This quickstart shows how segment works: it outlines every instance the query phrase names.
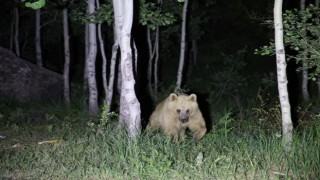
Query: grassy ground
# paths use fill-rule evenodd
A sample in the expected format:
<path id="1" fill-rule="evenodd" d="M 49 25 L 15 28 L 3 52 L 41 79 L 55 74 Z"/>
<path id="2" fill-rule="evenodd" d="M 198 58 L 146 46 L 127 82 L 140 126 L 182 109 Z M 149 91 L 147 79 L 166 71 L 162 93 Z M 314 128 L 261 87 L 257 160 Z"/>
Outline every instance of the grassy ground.
<path id="1" fill-rule="evenodd" d="M 90 119 L 85 112 L 74 109 L 67 110 L 53 107 L 33 107 L 28 109 L 16 108 L 9 113 L 1 112 L 0 123 L 0 179 L 142 179 L 320 179 L 320 137 L 310 130 L 297 133 L 294 138 L 293 150 L 288 154 L 283 151 L 281 145 L 281 139 L 271 133 L 267 134 L 259 130 L 238 132 L 226 127 L 213 130 L 206 135 L 201 141 L 197 143 L 190 140 L 190 135 L 177 145 L 168 138 L 161 134 L 152 134 L 145 132 L 136 140 L 129 139 L 124 130 L 116 124 L 115 120 L 101 121 L 99 125 L 89 123 Z"/>

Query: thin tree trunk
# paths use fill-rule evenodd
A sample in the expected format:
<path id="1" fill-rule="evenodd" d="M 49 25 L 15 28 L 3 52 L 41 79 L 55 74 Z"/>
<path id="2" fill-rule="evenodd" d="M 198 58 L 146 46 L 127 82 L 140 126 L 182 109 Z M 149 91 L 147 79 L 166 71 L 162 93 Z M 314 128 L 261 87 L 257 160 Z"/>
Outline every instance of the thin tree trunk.
<path id="1" fill-rule="evenodd" d="M 88 76 L 89 94 L 89 109 L 90 113 L 94 116 L 98 116 L 99 111 L 98 104 L 98 93 L 96 79 L 95 65 L 97 52 L 97 40 L 96 33 L 97 33 L 96 29 L 96 25 L 93 23 L 89 23 L 88 35 L 89 41 L 89 51 L 87 60 L 88 69 L 87 67 L 88 72 Z M 95 11 L 95 0 L 87 0 L 88 8 L 88 12 L 91 16 Z"/>
<path id="2" fill-rule="evenodd" d="M 138 65 L 138 53 L 136 45 L 134 40 L 133 42 L 134 54 L 134 74 L 137 75 L 138 67 L 137 69 Z"/>
<path id="3" fill-rule="evenodd" d="M 68 14 L 68 10 L 66 6 L 63 10 L 63 26 L 64 44 L 64 50 L 65 58 L 63 75 L 64 83 L 64 100 L 66 105 L 69 106 L 70 106 L 70 85 L 69 78 L 70 60 L 70 50 L 69 37 L 69 33 Z M 63 0 L 65 1 L 67 0 Z"/>
<path id="4" fill-rule="evenodd" d="M 88 91 L 88 67 L 87 60 L 89 52 L 89 25 L 87 24 L 85 24 L 85 58 L 84 67 L 83 82 L 84 80 L 83 85 L 83 89 L 85 93 Z"/>
<path id="5" fill-rule="evenodd" d="M 15 11 L 13 11 L 12 14 L 13 19 L 12 20 L 10 27 L 10 40 L 9 49 L 12 50 L 13 50 L 14 33 L 15 24 L 16 20 Z"/>
<path id="6" fill-rule="evenodd" d="M 108 86 L 107 101 L 107 105 L 110 107 L 111 107 L 112 100 L 113 96 L 114 83 L 115 75 L 115 68 L 116 64 L 117 54 L 119 48 L 119 44 L 118 39 L 115 34 L 115 38 L 114 43 L 112 49 L 112 53 L 110 69 L 109 82 Z M 110 109 L 109 107 L 108 111 L 110 111 Z"/>
<path id="7" fill-rule="evenodd" d="M 153 50 L 152 43 L 150 28 L 147 27 L 147 38 L 149 54 L 148 68 L 147 73 L 148 84 L 148 88 L 150 95 L 153 95 L 154 94 L 152 84 L 152 69 L 154 54 L 155 51 Z"/>
<path id="8" fill-rule="evenodd" d="M 108 84 L 107 83 L 107 59 L 105 51 L 104 42 L 102 36 L 101 28 L 101 23 L 98 23 L 98 37 L 100 46 L 100 50 L 103 62 L 102 63 L 102 74 L 103 84 L 105 95 L 105 103 L 107 103 Z M 97 8 L 100 8 L 100 5 L 99 0 L 96 0 Z"/>
<path id="9" fill-rule="evenodd" d="M 198 52 L 198 47 L 197 40 L 193 39 L 192 42 L 192 48 L 190 52 L 190 60 L 191 60 L 193 65 L 196 65 L 197 64 Z"/>
<path id="10" fill-rule="evenodd" d="M 155 55 L 154 70 L 154 91 L 152 91 L 156 94 L 157 94 L 158 86 L 158 69 L 159 53 L 159 27 L 157 27 L 156 32 L 155 47 L 154 45 L 155 51 Z"/>
<path id="11" fill-rule="evenodd" d="M 41 9 L 37 9 L 35 10 L 36 18 L 36 25 L 35 29 L 36 33 L 35 41 L 36 51 L 36 60 L 37 64 L 39 67 L 43 67 L 42 53 L 41 46 Z"/>
<path id="12" fill-rule="evenodd" d="M 177 90 L 181 89 L 182 78 L 183 74 L 184 63 L 185 59 L 186 39 L 186 20 L 187 14 L 188 0 L 185 0 L 184 4 L 182 17 L 183 17 L 182 21 L 181 36 L 181 41 L 180 54 L 180 58 L 178 71 L 177 76 L 177 81 L 175 90 L 177 91 Z"/>
<path id="13" fill-rule="evenodd" d="M 16 7 L 14 8 L 15 24 L 15 29 L 14 38 L 15 52 L 17 56 L 20 56 L 20 52 L 19 37 L 19 22 L 20 24 L 19 19 L 19 11 L 18 7 Z"/>
<path id="14" fill-rule="evenodd" d="M 140 104 L 136 96 L 134 87 L 135 83 L 133 72 L 132 59 L 132 52 L 130 44 L 131 36 L 131 31 L 133 19 L 133 0 L 113 0 L 114 9 L 115 17 L 115 21 L 117 21 L 120 26 L 116 26 L 119 32 L 121 32 L 119 38 L 121 54 L 121 70 L 122 82 L 120 102 L 120 117 L 121 121 L 125 123 L 128 132 L 131 137 L 136 138 L 140 134 L 141 128 L 141 117 Z"/>
<path id="15" fill-rule="evenodd" d="M 292 124 L 289 98 L 287 86 L 288 80 L 287 81 L 286 68 L 287 64 L 285 58 L 285 53 L 283 41 L 283 33 L 282 10 L 282 0 L 275 0 L 274 7 L 274 16 L 275 38 L 276 57 L 277 71 L 277 75 L 278 85 L 279 97 L 281 106 L 282 118 L 282 128 L 283 142 L 283 146 L 286 151 L 288 151 L 291 149 L 292 141 L 292 134 L 293 126 Z"/>
<path id="16" fill-rule="evenodd" d="M 302 84 L 301 82 L 302 97 L 304 101 L 309 101 L 310 98 L 308 90 L 308 64 L 306 55 L 304 55 L 304 58 L 302 60 Z M 305 0 L 300 0 L 300 8 L 301 10 L 305 10 Z"/>
<path id="17" fill-rule="evenodd" d="M 318 74 L 317 81 L 317 85 L 318 93 L 318 97 L 320 97 L 320 77 Z M 320 0 L 315 0 L 315 6 L 319 8 Z M 317 23 L 318 27 L 320 23 L 319 21 L 320 21 L 318 17 L 317 19 Z M 318 36 L 318 41 L 320 45 L 320 36 Z"/>

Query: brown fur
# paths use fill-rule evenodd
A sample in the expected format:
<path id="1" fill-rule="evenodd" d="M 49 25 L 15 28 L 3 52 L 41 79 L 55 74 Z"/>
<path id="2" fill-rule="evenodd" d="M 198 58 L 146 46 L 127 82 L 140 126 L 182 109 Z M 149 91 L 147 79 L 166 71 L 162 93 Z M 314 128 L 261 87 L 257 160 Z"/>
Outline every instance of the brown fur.
<path id="1" fill-rule="evenodd" d="M 186 128 L 190 129 L 194 134 L 192 139 L 199 140 L 205 135 L 207 130 L 204 119 L 198 105 L 197 101 L 197 97 L 194 93 L 189 96 L 185 95 L 181 95 L 177 96 L 176 94 L 172 93 L 171 95 L 159 104 L 157 106 L 155 110 L 152 114 L 149 121 L 148 128 L 152 130 L 156 130 L 161 129 L 164 133 L 164 134 L 172 136 L 175 142 L 178 142 L 180 138 L 182 138 L 185 134 Z"/>

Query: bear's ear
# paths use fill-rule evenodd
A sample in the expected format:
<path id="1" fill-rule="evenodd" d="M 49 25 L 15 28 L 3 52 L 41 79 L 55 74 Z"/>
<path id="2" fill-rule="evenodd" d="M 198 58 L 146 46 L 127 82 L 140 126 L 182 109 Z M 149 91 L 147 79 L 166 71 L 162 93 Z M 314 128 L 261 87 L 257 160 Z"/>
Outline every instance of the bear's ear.
<path id="1" fill-rule="evenodd" d="M 171 101 L 174 101 L 178 99 L 176 98 L 178 98 L 176 94 L 172 93 L 171 93 L 169 97 L 170 102 Z"/>
<path id="2" fill-rule="evenodd" d="M 195 94 L 191 94 L 189 97 L 191 98 L 189 99 L 193 102 L 196 102 L 197 100 L 197 96 Z"/>

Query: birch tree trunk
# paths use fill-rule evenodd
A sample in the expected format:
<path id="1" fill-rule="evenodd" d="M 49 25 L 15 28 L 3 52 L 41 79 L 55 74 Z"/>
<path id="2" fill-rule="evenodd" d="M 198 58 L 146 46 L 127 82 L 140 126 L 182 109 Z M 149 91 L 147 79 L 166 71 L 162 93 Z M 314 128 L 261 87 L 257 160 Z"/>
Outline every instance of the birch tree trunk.
<path id="1" fill-rule="evenodd" d="M 147 28 L 147 38 L 149 54 L 148 68 L 147 71 L 148 87 L 148 88 L 150 95 L 153 95 L 154 94 L 152 84 L 152 69 L 154 54 L 152 43 L 150 28 L 148 26 Z"/>
<path id="2" fill-rule="evenodd" d="M 158 73 L 159 51 L 159 27 L 157 27 L 156 31 L 155 46 L 154 45 L 155 51 L 155 55 L 154 70 L 154 88 L 153 92 L 156 94 L 157 94 L 158 86 Z"/>
<path id="3" fill-rule="evenodd" d="M 111 106 L 113 95 L 114 84 L 115 74 L 115 68 L 116 64 L 117 54 L 119 47 L 119 41 L 115 33 L 114 43 L 112 49 L 112 53 L 110 69 L 109 82 L 108 86 L 107 99 L 107 104 L 110 108 Z M 108 112 L 110 109 L 109 107 Z"/>
<path id="4" fill-rule="evenodd" d="M 35 38 L 36 54 L 36 60 L 37 64 L 39 67 L 43 67 L 42 51 L 41 48 L 41 9 L 36 9 L 35 12 L 36 15 L 35 32 L 36 30 L 35 34 L 36 34 Z"/>
<path id="5" fill-rule="evenodd" d="M 105 51 L 104 42 L 102 36 L 102 31 L 101 33 L 102 26 L 101 28 L 101 23 L 98 23 L 98 37 L 100 46 L 100 50 L 102 58 L 102 76 L 103 84 L 105 95 L 105 103 L 107 103 L 108 84 L 107 81 L 107 59 Z M 99 0 L 96 0 L 97 9 L 98 8 L 100 8 L 100 5 Z"/>
<path id="6" fill-rule="evenodd" d="M 15 7 L 14 9 L 15 25 L 14 38 L 15 52 L 18 57 L 20 56 L 20 52 L 19 39 L 19 22 L 20 24 L 19 19 L 19 11 L 18 7 Z"/>
<path id="7" fill-rule="evenodd" d="M 286 66 L 287 66 L 285 58 L 285 51 L 283 41 L 283 33 L 282 10 L 282 0 L 275 0 L 274 5 L 274 16 L 275 38 L 276 58 L 277 72 L 277 76 L 279 96 L 281 106 L 282 118 L 282 130 L 283 142 L 283 146 L 286 151 L 288 151 L 291 149 L 292 139 L 292 134 L 293 126 L 292 124 L 290 106 L 287 85 L 288 82 L 286 72 Z"/>
<path id="8" fill-rule="evenodd" d="M 69 32 L 68 15 L 68 11 L 67 7 L 64 7 L 63 12 L 63 26 L 64 44 L 64 50 L 65 58 L 63 75 L 64 83 L 64 100 L 66 105 L 69 106 L 70 106 L 70 85 L 69 78 L 70 60 L 70 49 L 69 36 Z M 67 0 L 63 0 L 65 1 Z"/>
<path id="9" fill-rule="evenodd" d="M 97 52 L 97 46 L 96 25 L 93 23 L 89 23 L 88 26 L 88 30 L 89 48 L 87 60 L 86 59 L 87 65 L 88 76 L 89 94 L 89 109 L 90 113 L 94 116 L 98 116 L 99 111 L 98 106 L 98 93 L 96 79 L 95 65 Z M 92 15 L 95 11 L 95 0 L 87 0 L 88 8 L 88 14 Z"/>
<path id="10" fill-rule="evenodd" d="M 180 54 L 180 58 L 178 71 L 177 76 L 177 81 L 175 90 L 177 90 L 181 89 L 182 78 L 183 74 L 184 63 L 185 59 L 186 39 L 186 20 L 187 14 L 188 0 L 185 0 L 184 4 L 182 17 L 183 17 L 182 21 L 181 36 L 181 41 Z"/>
<path id="11" fill-rule="evenodd" d="M 131 31 L 133 19 L 133 0 L 113 0 L 114 10 L 115 16 L 115 20 L 119 24 L 115 27 L 120 29 L 120 34 L 119 38 L 121 54 L 121 71 L 122 81 L 120 103 L 120 117 L 121 121 L 125 123 L 127 130 L 129 135 L 133 138 L 137 137 L 140 133 L 141 129 L 141 117 L 140 104 L 136 96 L 134 87 L 135 81 L 133 74 L 132 56 L 132 52 L 130 44 L 131 36 Z"/>
<path id="12" fill-rule="evenodd" d="M 302 60 L 302 80 L 301 87 L 302 93 L 302 97 L 304 101 L 309 101 L 310 98 L 308 90 L 308 64 L 306 55 L 304 55 L 304 58 Z M 300 10 L 305 10 L 305 0 L 300 0 Z"/>
<path id="13" fill-rule="evenodd" d="M 83 85 L 83 89 L 85 93 L 87 92 L 88 88 L 88 67 L 87 60 L 89 52 L 89 25 L 87 24 L 85 24 L 85 58 L 84 67 L 83 82 L 84 82 Z"/>

